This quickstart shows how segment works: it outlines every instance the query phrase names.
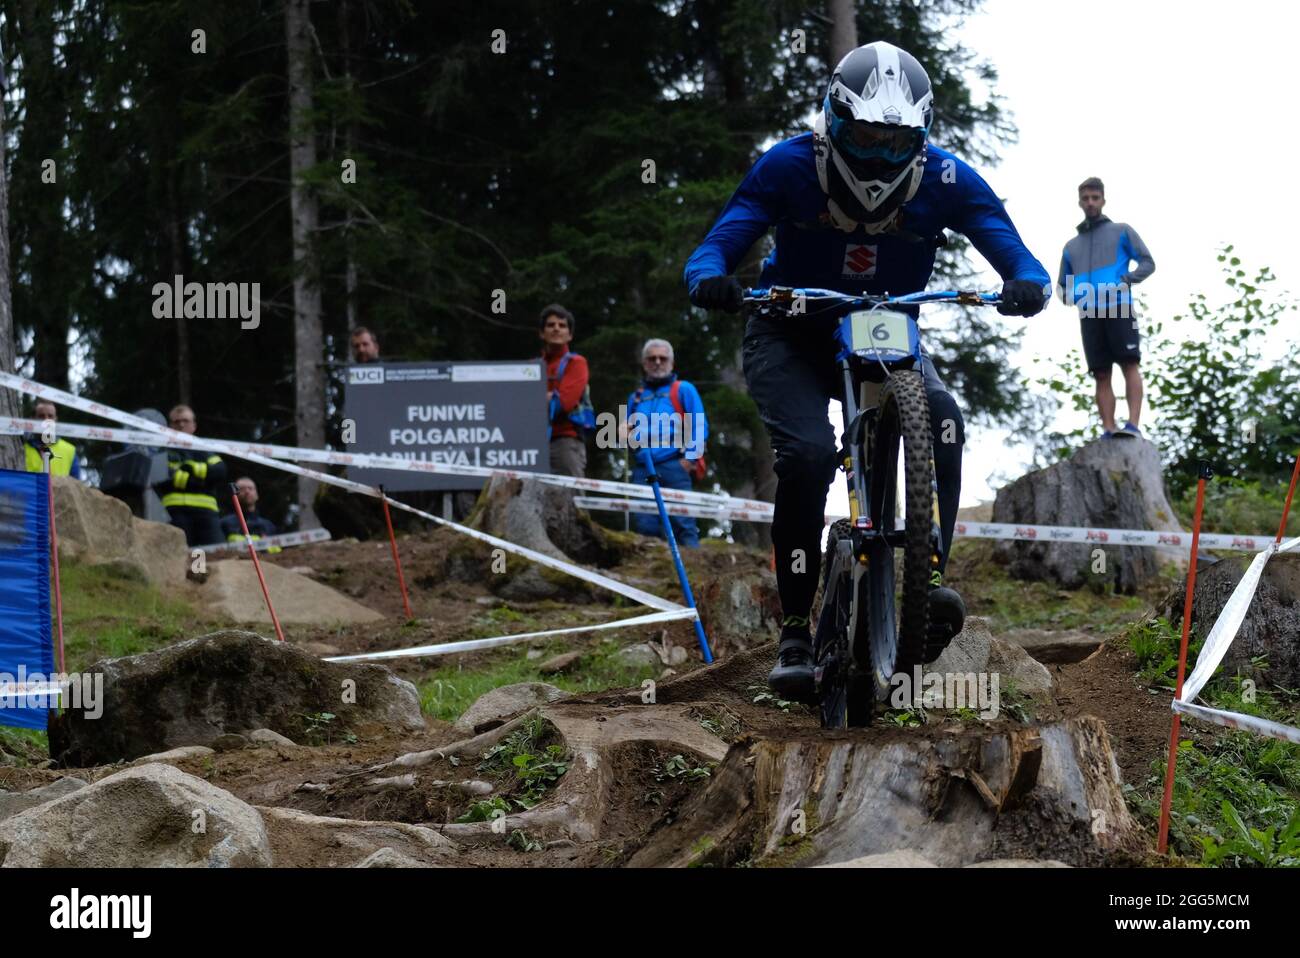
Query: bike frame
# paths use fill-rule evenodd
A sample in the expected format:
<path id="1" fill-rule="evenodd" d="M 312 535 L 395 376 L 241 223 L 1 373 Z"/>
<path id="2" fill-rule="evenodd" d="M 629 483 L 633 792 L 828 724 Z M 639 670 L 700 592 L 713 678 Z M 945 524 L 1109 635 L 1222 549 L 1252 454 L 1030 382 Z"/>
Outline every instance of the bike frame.
<path id="1" fill-rule="evenodd" d="M 850 495 L 850 518 L 853 528 L 883 537 L 893 546 L 898 543 L 898 534 L 891 528 L 874 529 L 870 514 L 870 488 L 867 468 L 864 462 L 867 414 L 875 407 L 868 403 L 868 387 L 880 385 L 874 380 L 857 376 L 862 362 L 879 362 L 887 376 L 895 369 L 918 368 L 923 360 L 917 323 L 913 316 L 906 314 L 908 341 L 907 349 L 854 349 L 850 324 L 855 313 L 887 309 L 892 306 L 913 307 L 929 303 L 950 303 L 962 305 L 997 305 L 1001 300 L 997 294 L 968 291 L 932 291 L 892 296 L 888 294 L 856 296 L 822 288 L 769 287 L 744 290 L 745 301 L 757 306 L 761 315 L 765 304 L 776 305 L 785 316 L 835 317 L 839 320 L 834 334 L 840 349 L 837 355 L 844 383 L 842 406 L 843 412 L 844 440 L 848 455 L 845 464 Z M 815 314 L 806 308 L 810 305 L 825 304 L 825 308 Z M 800 305 L 798 313 L 791 313 L 788 306 Z"/>
<path id="2" fill-rule="evenodd" d="M 917 322 L 912 314 L 888 311 L 891 306 L 916 307 L 922 304 L 946 302 L 964 305 L 995 305 L 1001 301 L 996 294 L 950 291 L 916 293 L 900 296 L 853 296 L 822 288 L 774 288 L 745 290 L 745 300 L 755 306 L 759 315 L 777 313 L 794 319 L 800 316 L 838 319 L 834 335 L 839 348 L 836 356 L 843 379 L 843 465 L 849 487 L 851 537 L 839 540 L 827 574 L 828 589 L 835 576 L 843 576 L 851 598 L 847 630 L 849 653 L 858 668 L 873 672 L 872 662 L 860 660 L 854 637 L 859 635 L 860 593 L 863 578 L 871 570 L 893 583 L 893 565 L 884 572 L 879 561 L 903 544 L 905 531 L 893 529 L 893 516 L 880 516 L 882 529 L 873 526 L 871 488 L 868 440 L 877 407 L 870 397 L 895 370 L 919 369 L 923 359 Z M 894 605 L 891 585 L 889 600 L 883 608 L 867 608 L 867 641 L 873 644 L 883 639 L 882 629 L 894 627 Z M 872 339 L 888 339 L 889 346 L 864 345 L 855 333 L 854 319 L 882 309 L 882 322 L 871 330 Z M 933 506 L 932 550 L 937 558 L 941 545 L 936 499 Z M 884 373 L 879 380 L 866 374 L 877 362 Z M 890 675 L 875 675 L 877 689 L 888 684 Z M 877 334 L 891 324 L 893 333 Z M 808 309 L 824 303 L 822 310 Z"/>

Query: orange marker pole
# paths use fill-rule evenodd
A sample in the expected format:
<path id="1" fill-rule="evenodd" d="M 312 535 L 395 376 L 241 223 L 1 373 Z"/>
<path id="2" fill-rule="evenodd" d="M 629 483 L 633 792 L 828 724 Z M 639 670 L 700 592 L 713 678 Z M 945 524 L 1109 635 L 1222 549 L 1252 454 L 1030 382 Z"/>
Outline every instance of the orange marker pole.
<path id="1" fill-rule="evenodd" d="M 1281 521 L 1275 542 L 1280 545 L 1285 531 L 1293 499 L 1297 486 L 1297 480 L 1300 479 L 1300 456 L 1297 456 L 1296 463 L 1293 471 Z"/>
<path id="2" fill-rule="evenodd" d="M 390 511 L 386 494 L 382 485 L 380 485 L 381 501 L 393 558 L 396 568 L 398 582 L 407 619 L 410 620 L 414 618 L 410 604 L 392 523 Z"/>
<path id="3" fill-rule="evenodd" d="M 277 615 L 274 609 L 255 548 L 239 501 L 235 486 L 231 483 L 232 501 L 251 556 L 278 639 L 282 642 L 286 641 Z"/>
<path id="4" fill-rule="evenodd" d="M 1200 465 L 1189 568 L 1176 686 L 1176 697 L 1181 697 L 1184 681 L 1190 631 L 1193 600 L 1197 569 L 1197 560 L 1206 481 L 1213 476 L 1208 463 L 1203 461 Z M 1172 719 L 1167 766 L 1159 823 L 1158 854 L 1164 854 L 1167 849 L 1168 830 L 1176 763 L 1177 748 L 1181 715 L 1175 711 Z"/>

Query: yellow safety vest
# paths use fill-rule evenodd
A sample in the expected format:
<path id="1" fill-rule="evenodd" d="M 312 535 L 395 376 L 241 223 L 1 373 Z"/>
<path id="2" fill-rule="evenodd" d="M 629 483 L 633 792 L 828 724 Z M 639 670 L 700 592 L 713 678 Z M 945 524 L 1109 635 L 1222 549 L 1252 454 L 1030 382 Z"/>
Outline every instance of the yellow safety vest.
<path id="1" fill-rule="evenodd" d="M 201 489 L 206 482 L 208 467 L 221 461 L 220 457 L 213 453 L 203 462 L 192 460 L 169 460 L 167 465 L 173 479 L 173 489 L 162 496 L 161 503 L 164 507 L 188 507 L 219 511 L 218 505 L 214 496 L 206 492 L 186 492 L 185 488 L 191 479 L 197 479 L 196 485 Z M 181 475 L 176 475 L 179 468 Z"/>
<path id="2" fill-rule="evenodd" d="M 54 475 L 69 475 L 76 456 L 76 447 L 65 439 L 58 439 L 51 447 L 50 470 Z M 44 471 L 43 457 L 40 452 L 29 443 L 24 443 L 26 471 L 39 473 Z"/>

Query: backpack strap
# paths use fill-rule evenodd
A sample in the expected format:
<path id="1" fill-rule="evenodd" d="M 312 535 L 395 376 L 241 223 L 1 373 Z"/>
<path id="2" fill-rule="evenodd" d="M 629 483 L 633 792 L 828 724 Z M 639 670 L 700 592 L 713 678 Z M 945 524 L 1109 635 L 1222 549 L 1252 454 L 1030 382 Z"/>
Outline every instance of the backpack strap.
<path id="1" fill-rule="evenodd" d="M 685 413 L 684 407 L 680 398 L 680 391 L 681 379 L 674 379 L 670 387 L 669 397 L 672 405 L 678 415 L 684 417 Z"/>
<path id="2" fill-rule="evenodd" d="M 551 381 L 558 382 L 562 379 L 569 362 L 576 354 L 570 351 L 564 355 L 558 363 L 554 377 L 553 376 Z"/>

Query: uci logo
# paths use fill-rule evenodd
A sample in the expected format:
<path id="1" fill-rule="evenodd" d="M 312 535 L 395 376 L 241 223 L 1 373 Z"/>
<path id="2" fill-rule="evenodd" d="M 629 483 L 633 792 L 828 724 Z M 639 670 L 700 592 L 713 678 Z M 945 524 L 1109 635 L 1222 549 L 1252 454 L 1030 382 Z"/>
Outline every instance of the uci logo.
<path id="1" fill-rule="evenodd" d="M 384 368 L 380 366 L 363 366 L 361 367 L 349 367 L 348 385 L 373 384 L 384 384 Z"/>

